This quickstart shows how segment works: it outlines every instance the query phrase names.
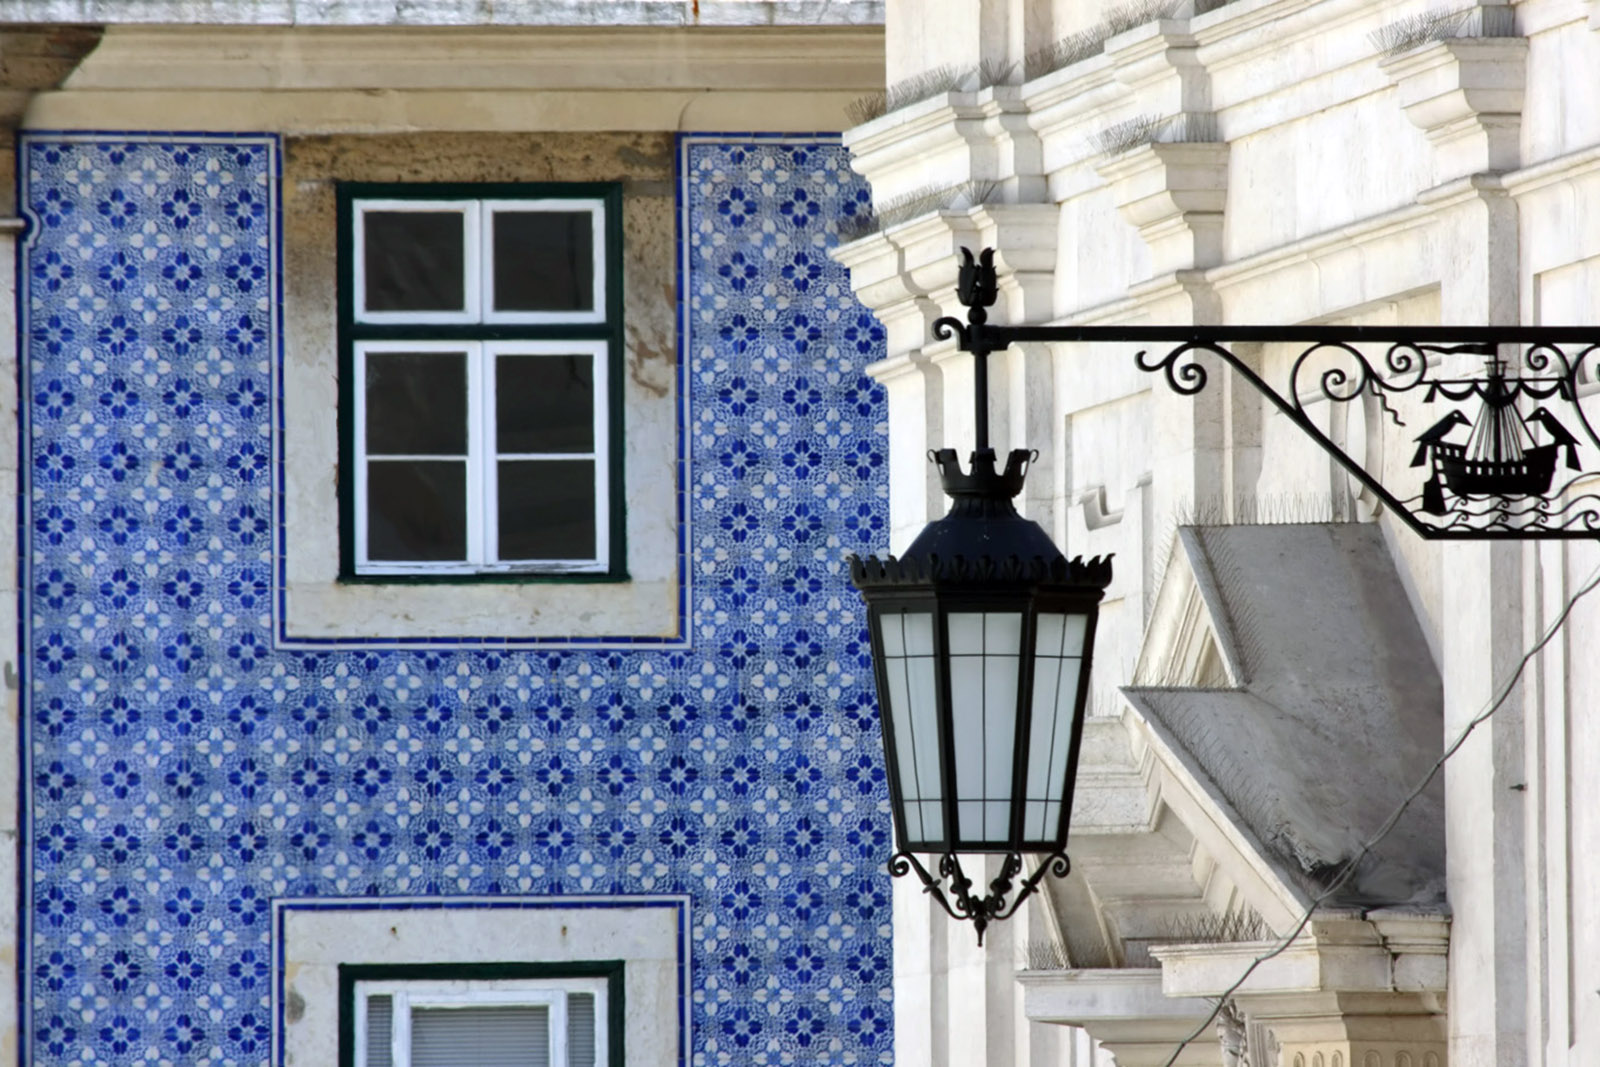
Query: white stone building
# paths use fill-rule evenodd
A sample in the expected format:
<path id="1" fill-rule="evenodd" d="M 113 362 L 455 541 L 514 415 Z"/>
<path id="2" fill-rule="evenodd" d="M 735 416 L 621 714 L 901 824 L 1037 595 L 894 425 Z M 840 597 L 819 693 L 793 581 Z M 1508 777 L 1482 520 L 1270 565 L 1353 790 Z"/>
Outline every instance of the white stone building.
<path id="1" fill-rule="evenodd" d="M 1486 708 L 1600 562 L 1592 542 L 1439 544 L 1418 539 L 1245 384 L 1214 364 L 1210 388 L 1190 399 L 1134 368 L 1130 346 L 1028 345 L 991 357 L 994 446 L 1040 449 L 1023 505 L 1071 556 L 1116 553 L 1117 576 L 1104 605 L 1070 852 L 1075 872 L 1023 919 L 991 928 L 984 950 L 908 883 L 896 887 L 896 1060 L 921 1065 L 1163 1064 L 1252 961 L 1292 931 L 1330 872 L 1359 850 L 1445 747 Z M 883 225 L 836 253 L 887 329 L 889 357 L 873 369 L 890 393 L 892 540 L 897 550 L 944 507 L 926 450 L 971 445 L 971 360 L 931 335 L 934 318 L 955 313 L 956 250 L 993 246 L 1002 279 L 993 322 L 1075 324 L 1579 325 L 1596 323 L 1600 260 L 1600 4 L 1575 0 L 1466 4 L 1458 17 L 1436 16 L 1424 0 L 1240 0 L 1159 5 L 1069 0 L 891 0 L 886 11 L 887 111 L 847 133 L 855 167 L 870 180 Z M 1600 1064 L 1600 838 L 1597 601 L 1583 602 L 1342 893 L 1325 902 L 1288 951 L 1260 964 L 1230 1001 L 1225 1039 L 1209 1026 L 1176 1062 L 1283 1067 L 1493 1067 Z M 1336 420 L 1326 403 L 1308 409 L 1335 441 L 1401 471 L 1416 432 L 1389 428 L 1376 411 Z M 1265 343 L 1245 356 L 1265 377 L 1282 376 L 1299 349 Z"/>

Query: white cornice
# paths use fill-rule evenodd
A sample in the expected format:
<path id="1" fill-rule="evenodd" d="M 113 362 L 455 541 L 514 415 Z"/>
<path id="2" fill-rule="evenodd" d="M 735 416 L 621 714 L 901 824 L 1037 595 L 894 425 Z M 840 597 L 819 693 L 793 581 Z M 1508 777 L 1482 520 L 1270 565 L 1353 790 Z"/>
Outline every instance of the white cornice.
<path id="1" fill-rule="evenodd" d="M 246 27 L 135 27 L 110 27 L 99 46 L 65 82 L 66 91 L 109 90 L 483 90 L 487 91 L 708 89 L 864 91 L 881 81 L 882 33 L 874 28 L 824 28 L 734 29 L 703 32 L 678 29 L 511 28 L 423 29 L 365 28 L 298 29 Z"/>
<path id="2" fill-rule="evenodd" d="M 883 0 L 501 0 L 488 4 L 475 0 L 429 0 L 424 4 L 403 0 L 6 0 L 4 15 L 8 23 L 34 22 L 115 24 L 334 26 L 660 26 L 681 27 L 817 25 L 883 25 Z"/>

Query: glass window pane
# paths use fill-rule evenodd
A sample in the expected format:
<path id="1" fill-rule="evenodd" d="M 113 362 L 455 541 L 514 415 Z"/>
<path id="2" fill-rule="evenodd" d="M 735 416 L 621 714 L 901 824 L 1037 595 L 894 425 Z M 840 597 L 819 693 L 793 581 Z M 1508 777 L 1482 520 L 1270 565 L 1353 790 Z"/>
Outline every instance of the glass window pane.
<path id="1" fill-rule="evenodd" d="M 1065 615 L 1061 614 L 1040 614 L 1037 620 L 1036 652 L 1041 656 L 1058 656 L 1077 657 L 1081 656 L 1086 633 L 1087 617 L 1080 614 Z"/>
<path id="2" fill-rule="evenodd" d="M 592 453 L 594 449 L 594 358 L 590 355 L 502 355 L 496 357 L 496 448 L 499 453 Z"/>
<path id="3" fill-rule="evenodd" d="M 588 211 L 500 211 L 493 214 L 493 243 L 494 311 L 554 312 L 588 311 L 595 309 L 594 276 L 594 215 Z"/>
<path id="4" fill-rule="evenodd" d="M 367 463 L 367 557 L 373 561 L 464 561 L 466 557 L 466 461 L 420 461 L 386 460 Z"/>
<path id="5" fill-rule="evenodd" d="M 366 1033 L 365 1037 L 366 1059 L 362 1067 L 392 1067 L 392 1032 L 393 998 L 388 995 L 377 995 L 366 998 Z"/>
<path id="6" fill-rule="evenodd" d="M 951 613 L 948 617 L 948 626 L 949 650 L 952 655 L 979 654 L 983 651 L 983 622 L 984 616 L 980 613 Z"/>
<path id="7" fill-rule="evenodd" d="M 1036 663 L 1027 769 L 1027 795 L 1030 800 L 1047 802 L 1048 808 L 1040 813 L 1044 818 L 1039 824 L 1029 823 L 1025 831 L 1034 840 L 1053 838 L 1065 784 L 1073 715 L 1082 660 L 1075 658 L 1046 659 L 1041 657 Z"/>
<path id="8" fill-rule="evenodd" d="M 467 451 L 467 366 L 465 353 L 435 352 L 369 352 L 365 353 L 365 393 L 366 447 L 368 455 L 464 455 Z"/>
<path id="9" fill-rule="evenodd" d="M 596 505 L 595 462 L 591 460 L 564 460 L 532 461 L 500 461 L 498 465 L 498 504 L 499 558 L 503 561 L 534 560 L 593 560 L 596 555 Z"/>
<path id="10" fill-rule="evenodd" d="M 411 1011 L 411 1067 L 550 1067 L 550 1031 L 549 1008 L 542 1006 L 486 1006 L 482 1007 L 416 1008 Z"/>
<path id="11" fill-rule="evenodd" d="M 363 253 L 366 312 L 400 312 L 465 311 L 465 259 L 464 214 L 459 211 L 379 211 L 363 212 Z"/>

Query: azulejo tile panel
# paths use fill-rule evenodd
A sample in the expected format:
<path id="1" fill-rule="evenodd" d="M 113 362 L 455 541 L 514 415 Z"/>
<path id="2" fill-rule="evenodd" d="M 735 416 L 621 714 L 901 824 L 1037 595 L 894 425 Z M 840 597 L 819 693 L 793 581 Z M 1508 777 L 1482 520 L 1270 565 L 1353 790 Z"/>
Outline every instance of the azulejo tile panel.
<path id="1" fill-rule="evenodd" d="M 883 548 L 885 423 L 882 399 L 861 370 L 880 350 L 881 334 L 826 254 L 834 222 L 865 200 L 837 142 L 824 138 L 686 138 L 681 149 L 684 300 L 693 642 L 690 650 L 290 652 L 274 648 L 272 609 L 278 146 L 271 137 L 35 135 L 24 148 L 24 196 L 33 225 L 24 253 L 27 726 L 26 1041 L 34 1063 L 268 1064 L 273 1044 L 270 901 L 287 896 L 685 893 L 691 898 L 693 1064 L 884 1063 L 892 1060 L 886 799 L 860 612 L 840 566 L 846 551 Z"/>

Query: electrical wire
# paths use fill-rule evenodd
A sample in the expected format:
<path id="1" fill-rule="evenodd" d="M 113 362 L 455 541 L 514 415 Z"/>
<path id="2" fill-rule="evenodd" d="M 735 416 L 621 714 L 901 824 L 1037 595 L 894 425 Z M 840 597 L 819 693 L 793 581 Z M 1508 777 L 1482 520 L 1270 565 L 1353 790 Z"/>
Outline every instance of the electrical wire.
<path id="1" fill-rule="evenodd" d="M 1218 996 L 1212 1011 L 1189 1035 L 1183 1038 L 1162 1067 L 1174 1067 L 1185 1049 L 1210 1029 L 1231 997 L 1240 989 L 1257 968 L 1289 949 L 1309 924 L 1316 910 L 1346 884 L 1361 863 L 1389 834 L 1414 802 L 1424 793 L 1446 763 L 1465 743 L 1474 731 L 1491 717 L 1504 704 L 1518 684 L 1527 666 L 1553 639 L 1567 621 L 1577 604 L 1600 584 L 1600 568 L 1597 568 L 1587 581 L 1569 600 L 1541 638 L 1524 654 L 1510 677 L 1487 707 L 1468 723 L 1375 833 L 1342 868 L 1336 878 L 1320 893 L 1314 897 L 1293 929 L 1269 951 L 1255 958 L 1232 984 Z"/>

